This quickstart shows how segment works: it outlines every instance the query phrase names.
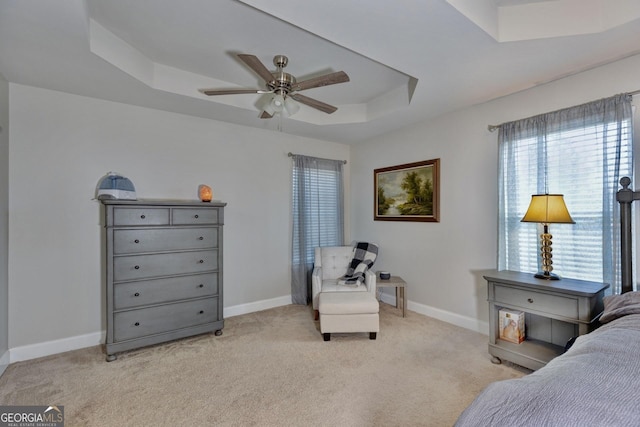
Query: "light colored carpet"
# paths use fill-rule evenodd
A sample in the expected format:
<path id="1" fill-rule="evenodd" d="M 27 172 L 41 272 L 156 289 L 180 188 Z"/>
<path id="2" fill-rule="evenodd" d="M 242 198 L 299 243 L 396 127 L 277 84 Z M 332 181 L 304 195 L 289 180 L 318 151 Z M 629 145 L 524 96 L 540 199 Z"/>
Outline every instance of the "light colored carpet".
<path id="1" fill-rule="evenodd" d="M 484 387 L 492 381 L 523 376 L 526 371 L 511 365 L 493 365 L 487 352 L 487 337 L 413 312 L 402 318 L 400 311 L 381 303 L 381 327 L 377 340 L 368 340 L 368 334 L 334 334 L 330 342 L 324 342 L 309 307 L 292 305 L 226 319 L 223 336 L 208 334 L 120 354 L 116 361 L 108 363 L 100 346 L 60 354 L 10 365 L 0 380 L 0 403 L 6 405 L 64 405 L 66 426 L 177 426 L 451 426 L 462 411 Z"/>

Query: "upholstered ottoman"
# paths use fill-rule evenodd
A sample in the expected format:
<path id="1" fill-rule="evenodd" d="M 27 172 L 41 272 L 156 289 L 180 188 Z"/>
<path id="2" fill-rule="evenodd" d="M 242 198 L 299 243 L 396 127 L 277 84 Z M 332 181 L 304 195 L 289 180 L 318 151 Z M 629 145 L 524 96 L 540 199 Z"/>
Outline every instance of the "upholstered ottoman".
<path id="1" fill-rule="evenodd" d="M 332 333 L 369 332 L 371 340 L 375 339 L 379 330 L 379 304 L 376 298 L 368 292 L 321 292 L 319 295 L 319 307 L 320 329 L 325 341 L 329 341 Z"/>

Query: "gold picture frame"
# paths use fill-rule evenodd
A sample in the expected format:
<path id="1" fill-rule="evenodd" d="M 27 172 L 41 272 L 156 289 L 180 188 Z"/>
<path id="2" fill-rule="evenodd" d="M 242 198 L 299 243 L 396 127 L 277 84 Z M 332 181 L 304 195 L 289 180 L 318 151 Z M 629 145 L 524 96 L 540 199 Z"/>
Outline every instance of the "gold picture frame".
<path id="1" fill-rule="evenodd" d="M 440 194 L 439 186 L 440 180 L 440 158 L 429 160 L 376 169 L 374 171 L 374 220 L 396 221 L 439 222 Z"/>

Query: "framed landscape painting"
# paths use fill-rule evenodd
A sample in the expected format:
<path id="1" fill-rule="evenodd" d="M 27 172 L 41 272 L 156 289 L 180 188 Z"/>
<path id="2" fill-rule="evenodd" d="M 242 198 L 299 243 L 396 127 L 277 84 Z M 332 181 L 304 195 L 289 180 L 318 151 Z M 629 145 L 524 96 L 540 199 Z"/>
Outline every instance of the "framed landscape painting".
<path id="1" fill-rule="evenodd" d="M 439 222 L 439 169 L 440 159 L 424 161 L 377 169 L 374 170 L 374 220 Z"/>

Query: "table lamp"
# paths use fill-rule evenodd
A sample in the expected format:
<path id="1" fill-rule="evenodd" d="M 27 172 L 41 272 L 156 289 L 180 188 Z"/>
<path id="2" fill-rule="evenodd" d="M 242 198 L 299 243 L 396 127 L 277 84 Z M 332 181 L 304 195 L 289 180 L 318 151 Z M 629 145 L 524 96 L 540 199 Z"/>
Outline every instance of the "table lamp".
<path id="1" fill-rule="evenodd" d="M 575 223 L 569 213 L 561 194 L 541 194 L 539 195 L 533 195 L 528 210 L 520 222 L 529 222 L 542 223 L 544 229 L 541 235 L 541 245 L 542 271 L 534 275 L 535 278 L 550 280 L 558 280 L 561 278 L 557 275 L 550 272 L 553 270 L 552 263 L 552 236 L 549 232 L 549 223 Z"/>

